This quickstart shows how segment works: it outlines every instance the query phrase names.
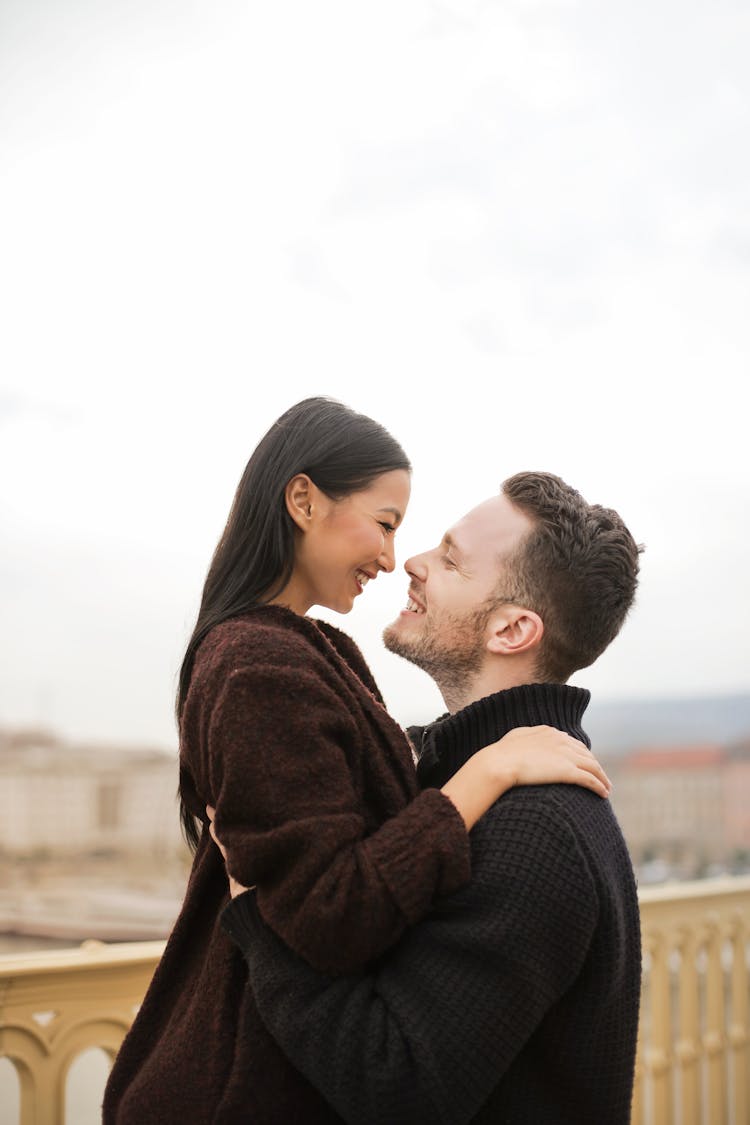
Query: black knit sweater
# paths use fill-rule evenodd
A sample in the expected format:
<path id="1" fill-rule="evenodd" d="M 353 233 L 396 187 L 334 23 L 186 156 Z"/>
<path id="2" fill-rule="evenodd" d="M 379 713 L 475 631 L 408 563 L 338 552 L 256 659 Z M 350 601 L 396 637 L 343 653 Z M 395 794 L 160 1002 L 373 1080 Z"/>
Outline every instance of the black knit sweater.
<path id="1" fill-rule="evenodd" d="M 353 1125 L 508 1123 L 515 1125 L 627 1125 L 630 1115 L 640 984 L 640 933 L 636 890 L 630 860 L 610 803 L 575 785 L 520 787 L 505 794 L 473 829 L 471 885 L 446 898 L 368 972 L 335 979 L 314 972 L 284 946 L 260 918 L 252 892 L 239 897 L 223 912 L 223 925 L 245 953 L 260 1014 L 289 1058 L 319 1088 L 335 1111 Z M 516 726 L 546 723 L 584 739 L 580 721 L 589 697 L 586 691 L 563 686 L 527 685 L 488 697 L 417 733 L 420 781 L 439 786 L 476 750 Z"/>

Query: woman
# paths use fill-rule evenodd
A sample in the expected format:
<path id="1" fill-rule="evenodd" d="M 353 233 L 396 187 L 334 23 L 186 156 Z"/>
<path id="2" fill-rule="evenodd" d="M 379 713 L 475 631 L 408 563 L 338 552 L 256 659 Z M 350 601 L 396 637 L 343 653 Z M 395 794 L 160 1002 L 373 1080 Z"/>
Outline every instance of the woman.
<path id="1" fill-rule="evenodd" d="M 335 628 L 305 616 L 313 604 L 347 613 L 370 580 L 394 568 L 393 540 L 410 498 L 410 464 L 400 447 L 378 424 L 329 400 L 315 398 L 294 406 L 274 424 L 249 461 L 206 580 L 199 617 L 181 669 L 178 703 L 182 821 L 196 852 L 185 902 L 141 1009 L 115 1063 L 105 1094 L 104 1122 L 120 1125 L 335 1121 L 321 1097 L 286 1060 L 259 1020 L 241 957 L 219 926 L 219 915 L 229 896 L 225 868 L 208 830 L 204 807 L 215 806 L 217 831 L 227 851 L 229 871 L 241 884 L 257 886 L 257 904 L 266 921 L 290 947 L 320 971 L 350 972 L 382 953 L 442 895 L 461 887 L 470 877 L 468 830 L 510 784 L 574 779 L 606 796 L 606 778 L 586 749 L 560 732 L 538 731 L 539 753 L 522 752 L 528 733 L 515 731 L 471 759 L 443 788 L 418 793 L 408 741 L 388 715 L 373 678 L 354 643 Z"/>

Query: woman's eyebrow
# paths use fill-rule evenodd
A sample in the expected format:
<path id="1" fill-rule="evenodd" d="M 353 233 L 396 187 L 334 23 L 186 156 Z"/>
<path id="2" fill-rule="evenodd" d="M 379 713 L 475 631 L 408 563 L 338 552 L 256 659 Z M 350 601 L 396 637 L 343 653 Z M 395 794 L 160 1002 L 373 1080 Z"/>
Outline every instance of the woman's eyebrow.
<path id="1" fill-rule="evenodd" d="M 402 513 L 398 509 L 390 507 L 384 507 L 378 510 L 379 513 L 388 513 L 392 515 L 396 523 L 400 523 L 402 519 Z"/>

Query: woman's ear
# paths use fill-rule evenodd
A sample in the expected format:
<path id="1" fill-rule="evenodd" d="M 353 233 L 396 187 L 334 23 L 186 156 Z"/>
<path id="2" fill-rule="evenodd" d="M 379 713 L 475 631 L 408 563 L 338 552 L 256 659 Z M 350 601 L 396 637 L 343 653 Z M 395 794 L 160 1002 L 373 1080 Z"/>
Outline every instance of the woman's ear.
<path id="1" fill-rule="evenodd" d="M 298 474 L 288 482 L 285 491 L 285 500 L 287 511 L 298 528 L 304 532 L 310 527 L 313 515 L 313 493 L 315 486 L 309 477 L 305 474 Z"/>
<path id="2" fill-rule="evenodd" d="M 487 650 L 492 653 L 504 656 L 513 656 L 528 652 L 540 644 L 544 630 L 543 621 L 537 613 L 521 606 L 508 604 L 499 607 L 492 615 L 489 623 L 490 633 L 487 642 Z"/>

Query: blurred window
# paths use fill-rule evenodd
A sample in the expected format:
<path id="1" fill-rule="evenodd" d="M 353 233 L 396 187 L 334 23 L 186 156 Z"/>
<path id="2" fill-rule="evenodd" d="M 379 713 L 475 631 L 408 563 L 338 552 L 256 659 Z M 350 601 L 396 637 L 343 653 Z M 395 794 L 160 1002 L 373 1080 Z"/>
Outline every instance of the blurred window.
<path id="1" fill-rule="evenodd" d="M 121 784 L 114 782 L 104 782 L 99 785 L 98 792 L 98 814 L 97 821 L 99 829 L 110 830 L 119 828 L 121 823 Z"/>

